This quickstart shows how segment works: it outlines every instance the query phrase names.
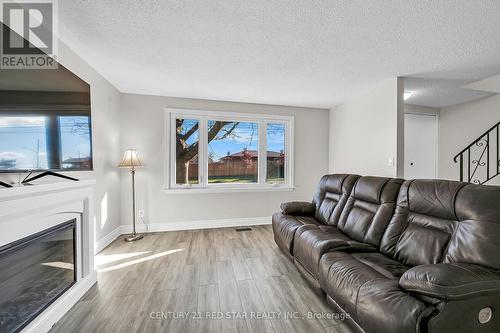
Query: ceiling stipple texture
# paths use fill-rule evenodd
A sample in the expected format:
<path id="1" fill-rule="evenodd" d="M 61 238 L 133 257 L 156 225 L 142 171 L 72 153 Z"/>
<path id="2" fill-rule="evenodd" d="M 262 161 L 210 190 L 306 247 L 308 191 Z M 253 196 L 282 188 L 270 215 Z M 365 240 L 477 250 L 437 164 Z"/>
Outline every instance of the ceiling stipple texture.
<path id="1" fill-rule="evenodd" d="M 473 101 L 479 99 L 493 95 L 494 93 L 482 91 L 461 88 L 467 83 L 471 82 L 470 80 L 458 79 L 443 79 L 421 78 L 405 78 L 404 83 L 405 91 L 409 91 L 413 94 L 404 103 L 420 106 L 436 108 L 442 108 Z"/>
<path id="2" fill-rule="evenodd" d="M 350 0 L 346 1 L 296 0 L 259 0 L 245 1 L 229 0 L 186 1 L 172 0 L 140 1 L 60 0 L 60 37 L 122 92 L 260 103 L 320 107 L 331 107 L 389 77 L 433 73 L 439 78 L 473 80 L 500 73 L 500 0 L 458 0 L 454 1 L 408 0 Z"/>

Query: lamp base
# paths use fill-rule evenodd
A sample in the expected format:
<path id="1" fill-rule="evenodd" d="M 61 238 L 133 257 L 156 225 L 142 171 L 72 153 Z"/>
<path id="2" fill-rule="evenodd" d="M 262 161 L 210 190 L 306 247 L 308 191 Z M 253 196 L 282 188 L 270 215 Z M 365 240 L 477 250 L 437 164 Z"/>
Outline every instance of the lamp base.
<path id="1" fill-rule="evenodd" d="M 143 234 L 139 234 L 133 233 L 131 234 L 123 240 L 125 240 L 127 242 L 131 242 L 139 240 L 143 238 L 144 236 Z"/>

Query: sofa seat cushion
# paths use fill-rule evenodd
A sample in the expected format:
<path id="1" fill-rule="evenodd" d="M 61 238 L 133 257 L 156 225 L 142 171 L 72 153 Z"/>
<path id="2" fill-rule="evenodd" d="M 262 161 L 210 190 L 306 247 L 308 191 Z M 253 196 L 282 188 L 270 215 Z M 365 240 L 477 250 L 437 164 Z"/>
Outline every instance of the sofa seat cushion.
<path id="1" fill-rule="evenodd" d="M 351 255 L 362 263 L 363 263 L 373 269 L 387 278 L 396 280 L 400 278 L 404 273 L 411 268 L 405 265 L 385 256 L 380 253 L 376 252 L 374 253 L 355 253 Z"/>
<path id="2" fill-rule="evenodd" d="M 275 213 L 272 218 L 272 226 L 275 240 L 277 244 L 284 253 L 290 256 L 292 253 L 293 241 L 296 230 L 300 227 L 306 225 L 319 225 L 320 223 L 312 217 L 304 216 L 295 216 L 287 215 L 280 213 Z"/>
<path id="3" fill-rule="evenodd" d="M 381 332 L 414 331 L 420 316 L 428 307 L 425 303 L 411 296 L 399 287 L 399 277 L 406 268 L 396 261 L 375 253 L 357 253 L 353 254 L 342 252 L 329 252 L 322 256 L 319 267 L 319 280 L 321 286 L 328 296 L 334 300 L 343 310 L 347 312 L 364 328 L 372 332 Z"/>
<path id="4" fill-rule="evenodd" d="M 335 227 L 331 226 L 323 226 L 307 225 L 297 229 L 294 239 L 293 254 L 295 261 L 311 275 L 314 279 L 318 280 L 318 272 L 319 262 L 322 255 L 329 251 L 346 251 L 351 252 L 360 251 L 364 252 L 377 250 L 374 246 L 356 241 L 351 238 Z"/>

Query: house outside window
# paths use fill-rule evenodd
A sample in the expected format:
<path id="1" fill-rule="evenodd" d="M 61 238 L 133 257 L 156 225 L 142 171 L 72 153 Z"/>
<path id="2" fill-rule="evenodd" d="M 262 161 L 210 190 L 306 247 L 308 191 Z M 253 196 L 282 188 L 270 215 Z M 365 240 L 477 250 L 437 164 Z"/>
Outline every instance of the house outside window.
<path id="1" fill-rule="evenodd" d="M 276 190 L 293 189 L 293 117 L 257 114 L 218 112 L 196 110 L 166 109 L 168 159 L 166 177 L 166 190 L 191 192 L 204 190 L 208 191 L 247 190 Z"/>

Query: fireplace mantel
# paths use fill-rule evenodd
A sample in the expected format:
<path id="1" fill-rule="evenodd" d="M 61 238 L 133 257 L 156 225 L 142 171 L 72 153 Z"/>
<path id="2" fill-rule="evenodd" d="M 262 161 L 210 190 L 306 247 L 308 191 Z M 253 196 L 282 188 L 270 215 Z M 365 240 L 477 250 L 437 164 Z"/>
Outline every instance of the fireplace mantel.
<path id="1" fill-rule="evenodd" d="M 78 221 L 77 228 L 77 282 L 64 294 L 53 303 L 24 329 L 23 332 L 47 332 L 96 282 L 96 273 L 94 267 L 94 236 L 93 213 L 93 196 L 95 180 L 84 180 L 76 182 L 62 182 L 0 189 L 0 246 L 2 246 L 49 228 L 71 217 L 76 217 Z"/>
<path id="2" fill-rule="evenodd" d="M 52 192 L 71 191 L 76 189 L 83 188 L 93 187 L 96 182 L 93 178 L 92 180 L 82 180 L 77 182 L 67 181 L 62 181 L 51 183 L 47 183 L 36 185 L 28 185 L 20 186 L 9 188 L 0 188 L 0 202 L 3 201 L 14 200 L 14 199 L 32 196 L 37 196 Z"/>

